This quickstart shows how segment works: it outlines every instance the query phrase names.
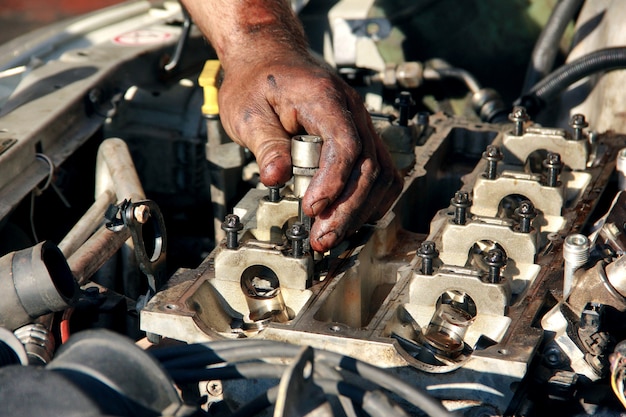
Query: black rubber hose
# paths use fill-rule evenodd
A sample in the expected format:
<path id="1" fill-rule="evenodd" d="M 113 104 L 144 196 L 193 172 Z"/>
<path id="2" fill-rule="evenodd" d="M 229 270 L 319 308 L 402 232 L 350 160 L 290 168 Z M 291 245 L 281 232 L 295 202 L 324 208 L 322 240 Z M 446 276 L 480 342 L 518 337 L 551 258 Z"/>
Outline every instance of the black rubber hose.
<path id="1" fill-rule="evenodd" d="M 348 382 L 323 379 L 316 379 L 315 383 L 323 390 L 326 395 L 331 395 L 337 397 L 342 396 L 348 398 L 360 409 L 366 412 L 369 416 L 392 417 L 407 417 L 407 414 L 393 401 L 380 391 L 372 391 L 361 388 Z M 276 404 L 278 393 L 278 386 L 274 386 L 262 394 L 250 401 L 233 412 L 229 417 L 247 417 L 256 415 L 268 407 Z"/>
<path id="2" fill-rule="evenodd" d="M 529 93 L 519 98 L 514 104 L 524 106 L 530 115 L 535 115 L 552 99 L 572 84 L 588 76 L 601 72 L 622 69 L 626 69 L 626 47 L 615 47 L 598 50 L 588 54 L 562 66 L 543 79 L 531 89 Z"/>
<path id="3" fill-rule="evenodd" d="M 212 368 L 200 369 L 170 369 L 168 372 L 174 381 L 180 383 L 217 380 L 248 379 L 271 379 L 273 378 L 280 379 L 287 367 L 286 365 L 272 364 L 261 362 L 249 362 L 247 363 L 231 364 Z"/>
<path id="4" fill-rule="evenodd" d="M 278 385 L 270 388 L 265 392 L 256 397 L 252 400 L 243 405 L 232 413 L 229 417 L 248 417 L 256 415 L 270 406 L 275 404 L 277 399 L 278 393 Z"/>
<path id="5" fill-rule="evenodd" d="M 219 348 L 215 350 L 211 343 L 178 347 L 178 355 L 174 354 L 174 348 L 162 355 L 157 354 L 158 350 L 153 351 L 154 356 L 167 357 L 163 364 L 170 372 L 176 368 L 190 368 L 223 362 L 234 362 L 273 357 L 294 357 L 298 354 L 300 346 L 270 341 L 244 341 L 239 340 L 230 342 L 219 341 Z M 394 393 L 420 409 L 430 416 L 450 417 L 456 414 L 449 411 L 436 399 L 425 392 L 409 384 L 389 373 L 385 370 L 358 360 L 334 352 L 315 350 L 315 358 L 316 364 L 324 363 L 332 367 L 337 367 L 353 373 Z M 206 349 L 203 356 L 201 346 Z M 190 354 L 194 356 L 186 356 Z"/>
<path id="6" fill-rule="evenodd" d="M 551 72 L 558 53 L 560 42 L 568 24 L 574 19 L 585 0 L 560 0 L 555 6 L 546 24 L 543 28 L 532 52 L 531 58 L 521 93 L 526 94 L 537 83 Z"/>

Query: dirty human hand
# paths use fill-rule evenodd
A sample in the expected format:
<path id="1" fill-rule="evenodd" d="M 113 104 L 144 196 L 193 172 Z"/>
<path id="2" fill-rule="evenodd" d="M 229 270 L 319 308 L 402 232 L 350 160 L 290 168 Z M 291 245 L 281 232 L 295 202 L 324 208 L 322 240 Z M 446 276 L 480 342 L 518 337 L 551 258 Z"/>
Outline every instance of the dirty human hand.
<path id="1" fill-rule="evenodd" d="M 374 130 L 372 123 L 359 95 L 324 64 L 312 57 L 308 50 L 303 31 L 286 0 L 184 0 L 185 7 L 216 50 L 224 72 L 224 79 L 219 91 L 220 114 L 224 127 L 232 139 L 253 152 L 260 167 L 261 181 L 267 186 L 283 184 L 291 178 L 291 136 L 305 132 L 323 137 L 319 170 L 310 183 L 302 202 L 305 214 L 315 218 L 310 236 L 310 243 L 314 250 L 323 252 L 335 246 L 366 222 L 378 219 L 388 210 L 401 190 L 402 182 L 384 145 Z"/>

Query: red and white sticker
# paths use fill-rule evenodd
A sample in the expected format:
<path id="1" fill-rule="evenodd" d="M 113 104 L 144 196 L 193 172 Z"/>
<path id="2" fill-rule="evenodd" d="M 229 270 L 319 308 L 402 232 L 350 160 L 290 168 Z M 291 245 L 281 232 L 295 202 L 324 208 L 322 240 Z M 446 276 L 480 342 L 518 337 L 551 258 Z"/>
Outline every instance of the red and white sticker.
<path id="1" fill-rule="evenodd" d="M 151 29 L 144 29 L 140 30 L 136 30 L 119 35 L 114 38 L 113 42 L 120 45 L 131 46 L 137 46 L 161 43 L 169 40 L 174 35 L 171 33 L 166 31 Z"/>

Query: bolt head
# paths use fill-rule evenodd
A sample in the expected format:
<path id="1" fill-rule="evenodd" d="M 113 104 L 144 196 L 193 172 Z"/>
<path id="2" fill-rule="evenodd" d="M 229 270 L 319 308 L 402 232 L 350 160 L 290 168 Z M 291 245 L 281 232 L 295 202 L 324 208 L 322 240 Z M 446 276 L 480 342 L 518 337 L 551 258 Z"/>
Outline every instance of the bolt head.
<path id="1" fill-rule="evenodd" d="M 395 101 L 395 104 L 399 106 L 411 106 L 415 104 L 412 97 L 411 93 L 407 91 L 402 91 L 398 96 Z"/>
<path id="2" fill-rule="evenodd" d="M 482 156 L 485 159 L 489 161 L 499 161 L 503 159 L 503 155 L 499 147 L 494 145 L 489 145 L 483 153 Z"/>
<path id="3" fill-rule="evenodd" d="M 515 122 L 525 122 L 529 120 L 530 120 L 530 118 L 525 108 L 521 106 L 515 106 L 512 111 L 508 116 L 510 121 Z"/>
<path id="4" fill-rule="evenodd" d="M 547 168 L 558 168 L 563 166 L 563 164 L 561 160 L 561 157 L 559 153 L 549 152 L 546 159 L 543 161 L 543 165 Z"/>
<path id="5" fill-rule="evenodd" d="M 212 381 L 208 381 L 206 385 L 206 389 L 209 394 L 209 395 L 217 397 L 222 395 L 223 391 L 222 385 L 221 381 L 213 380 Z"/>
<path id="6" fill-rule="evenodd" d="M 563 356 L 559 348 L 553 346 L 549 346 L 551 347 L 546 348 L 543 354 L 544 355 L 544 359 L 549 366 L 553 367 L 557 367 L 561 365 L 563 361 Z"/>
<path id="7" fill-rule="evenodd" d="M 436 249 L 436 245 L 435 242 L 431 241 L 425 241 L 423 242 L 422 242 L 418 250 L 417 251 L 418 256 L 428 258 L 434 258 L 438 256 L 440 252 Z"/>
<path id="8" fill-rule="evenodd" d="M 548 161 L 551 163 L 560 163 L 561 161 L 561 159 L 560 154 L 556 153 L 549 153 L 548 156 Z"/>
<path id="9" fill-rule="evenodd" d="M 570 122 L 570 127 L 571 127 L 575 129 L 581 129 L 585 128 L 589 126 L 589 124 L 586 120 L 584 115 L 582 114 L 575 114 L 571 117 Z"/>
<path id="10" fill-rule="evenodd" d="M 495 248 L 490 250 L 484 255 L 483 260 L 488 266 L 501 267 L 505 265 L 507 261 L 506 257 L 503 251 L 499 249 Z"/>
<path id="11" fill-rule="evenodd" d="M 523 200 L 520 204 L 516 211 L 517 211 L 517 214 L 523 217 L 532 218 L 536 217 L 537 214 L 534 206 L 531 201 L 527 200 Z"/>
<path id="12" fill-rule="evenodd" d="M 225 232 L 232 231 L 238 231 L 243 229 L 243 225 L 241 224 L 239 216 L 238 216 L 234 214 L 229 214 L 225 216 L 225 219 L 221 226 L 222 230 L 227 231 Z"/>
<path id="13" fill-rule="evenodd" d="M 462 208 L 466 208 L 471 206 L 471 200 L 470 200 L 468 192 L 462 191 L 457 191 L 454 196 L 451 200 L 451 204 L 456 207 Z"/>
<path id="14" fill-rule="evenodd" d="M 149 206 L 143 204 L 136 206 L 133 210 L 133 214 L 135 218 L 140 224 L 144 224 L 149 220 L 150 216 L 150 210 Z"/>
<path id="15" fill-rule="evenodd" d="M 308 235 L 308 231 L 307 233 L 305 226 L 302 223 L 296 222 L 287 230 L 286 235 L 289 239 L 294 240 L 301 240 L 305 239 Z"/>

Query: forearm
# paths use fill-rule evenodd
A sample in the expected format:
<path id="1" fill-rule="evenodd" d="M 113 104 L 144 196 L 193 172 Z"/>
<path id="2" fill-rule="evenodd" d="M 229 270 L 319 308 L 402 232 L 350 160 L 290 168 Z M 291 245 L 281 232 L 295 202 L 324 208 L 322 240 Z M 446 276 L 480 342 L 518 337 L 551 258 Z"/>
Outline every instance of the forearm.
<path id="1" fill-rule="evenodd" d="M 185 6 L 202 32 L 212 45 L 226 70 L 231 64 L 240 65 L 254 60 L 258 57 L 269 58 L 268 54 L 281 54 L 281 52 L 293 51 L 306 53 L 306 40 L 299 21 L 294 15 L 288 2 L 284 0 L 182 0 Z"/>

